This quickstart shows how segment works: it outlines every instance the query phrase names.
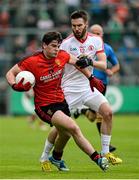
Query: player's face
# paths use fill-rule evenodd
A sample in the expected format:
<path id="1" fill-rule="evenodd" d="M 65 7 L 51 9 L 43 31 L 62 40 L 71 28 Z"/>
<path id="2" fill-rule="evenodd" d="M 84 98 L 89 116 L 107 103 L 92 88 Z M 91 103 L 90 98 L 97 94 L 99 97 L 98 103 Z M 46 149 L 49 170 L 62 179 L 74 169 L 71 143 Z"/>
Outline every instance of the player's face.
<path id="1" fill-rule="evenodd" d="M 91 29 L 92 34 L 99 35 L 97 36 L 103 37 L 103 30 L 102 29 L 98 27 L 95 27 Z"/>
<path id="2" fill-rule="evenodd" d="M 57 56 L 59 50 L 60 44 L 57 40 L 52 40 L 54 41 L 50 42 L 47 46 L 44 42 L 43 46 L 43 50 L 46 57 L 50 59 L 51 58 L 53 58 Z"/>
<path id="3" fill-rule="evenodd" d="M 82 19 L 83 18 L 79 18 L 77 19 L 72 19 L 71 22 L 72 30 L 74 35 L 77 39 L 81 39 L 85 38 L 87 30 L 88 25 L 89 24 Z"/>

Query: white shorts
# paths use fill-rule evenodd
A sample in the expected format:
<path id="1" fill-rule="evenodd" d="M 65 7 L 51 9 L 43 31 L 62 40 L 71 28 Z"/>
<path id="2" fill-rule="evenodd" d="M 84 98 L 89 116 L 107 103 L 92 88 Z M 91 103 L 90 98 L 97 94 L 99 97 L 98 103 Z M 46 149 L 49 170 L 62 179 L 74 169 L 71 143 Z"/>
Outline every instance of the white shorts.
<path id="1" fill-rule="evenodd" d="M 85 106 L 97 112 L 98 112 L 100 106 L 104 103 L 108 103 L 108 102 L 105 96 L 99 92 L 96 88 L 94 88 L 94 92 L 93 93 L 91 89 L 88 89 L 88 90 L 81 92 L 72 92 L 69 90 L 64 91 L 65 97 L 66 100 L 69 106 L 70 112 L 73 113 L 74 113 L 76 109 L 77 111 L 77 108 L 82 108 L 80 107 Z"/>

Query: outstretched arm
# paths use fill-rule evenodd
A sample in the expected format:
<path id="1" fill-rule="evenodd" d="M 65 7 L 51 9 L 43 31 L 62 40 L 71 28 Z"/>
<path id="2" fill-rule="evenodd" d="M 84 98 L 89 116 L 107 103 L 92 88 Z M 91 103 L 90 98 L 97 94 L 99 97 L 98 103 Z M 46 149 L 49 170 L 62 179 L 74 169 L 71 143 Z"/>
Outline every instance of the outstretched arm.
<path id="1" fill-rule="evenodd" d="M 120 66 L 121 65 L 117 64 L 115 65 L 111 68 L 106 69 L 106 72 L 109 77 L 114 76 L 112 75 L 116 73 L 120 70 Z"/>
<path id="2" fill-rule="evenodd" d="M 104 89 L 104 86 L 102 81 L 93 76 L 88 68 L 82 68 L 82 69 L 77 66 L 77 61 L 79 61 L 79 59 L 72 55 L 70 57 L 69 63 L 73 65 L 81 72 L 87 77 L 90 82 L 90 86 L 92 91 L 94 91 L 94 87 L 97 88 L 101 93 Z"/>
<path id="3" fill-rule="evenodd" d="M 106 70 L 107 64 L 106 60 L 106 56 L 104 52 L 99 52 L 98 54 L 97 52 L 97 57 L 98 61 L 95 61 L 93 60 L 89 57 L 84 55 L 79 57 L 79 59 L 76 63 L 77 66 L 82 69 L 87 67 L 88 66 L 92 66 L 98 69 L 102 70 Z"/>

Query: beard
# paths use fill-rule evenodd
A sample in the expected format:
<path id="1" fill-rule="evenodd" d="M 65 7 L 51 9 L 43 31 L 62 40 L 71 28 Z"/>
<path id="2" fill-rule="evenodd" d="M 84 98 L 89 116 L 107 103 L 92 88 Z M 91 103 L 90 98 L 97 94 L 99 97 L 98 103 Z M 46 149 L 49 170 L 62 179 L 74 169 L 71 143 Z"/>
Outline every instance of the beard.
<path id="1" fill-rule="evenodd" d="M 74 36 L 78 39 L 82 39 L 85 35 L 87 31 L 86 28 L 86 26 L 85 26 L 81 34 L 77 34 L 77 33 L 73 31 Z"/>

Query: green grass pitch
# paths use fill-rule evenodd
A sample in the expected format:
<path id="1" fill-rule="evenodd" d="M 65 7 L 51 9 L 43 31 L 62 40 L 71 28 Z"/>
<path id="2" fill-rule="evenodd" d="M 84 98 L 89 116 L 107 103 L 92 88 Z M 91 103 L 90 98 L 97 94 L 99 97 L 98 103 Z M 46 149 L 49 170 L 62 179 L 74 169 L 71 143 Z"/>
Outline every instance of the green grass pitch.
<path id="1" fill-rule="evenodd" d="M 39 162 L 39 158 L 43 148 L 45 140 L 49 131 L 41 131 L 37 128 L 38 129 L 32 129 L 29 127 L 25 117 L 9 117 L 1 116 L 0 119 L 0 178 L 3 179 L 135 179 L 139 178 L 139 115 L 114 115 L 113 129 L 112 144 L 117 145 L 117 150 L 115 153 L 120 156 L 123 160 L 123 164 L 115 166 L 110 165 L 109 171 L 104 172 L 98 167 L 77 147 L 72 139 L 69 142 L 64 152 L 64 159 L 70 168 L 70 172 L 60 172 L 55 168 L 53 166 L 53 171 L 48 173 L 42 172 L 40 166 Z M 82 115 L 77 121 L 81 128 L 84 134 L 90 141 L 99 152 L 100 150 L 100 139 L 96 129 L 95 123 L 88 122 Z"/>

